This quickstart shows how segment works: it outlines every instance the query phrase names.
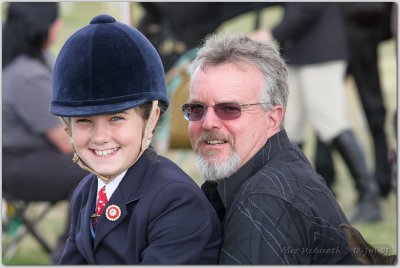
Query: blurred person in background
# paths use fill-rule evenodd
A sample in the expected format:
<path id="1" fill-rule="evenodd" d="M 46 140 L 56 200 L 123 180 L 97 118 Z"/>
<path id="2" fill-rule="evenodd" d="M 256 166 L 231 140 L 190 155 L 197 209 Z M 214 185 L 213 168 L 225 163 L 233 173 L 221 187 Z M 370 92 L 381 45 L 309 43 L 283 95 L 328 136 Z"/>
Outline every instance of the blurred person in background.
<path id="1" fill-rule="evenodd" d="M 13 198 L 28 201 L 44 201 L 53 202 L 69 200 L 72 193 L 79 182 L 87 173 L 72 163 L 73 151 L 60 120 L 49 113 L 49 104 L 51 100 L 53 72 L 53 61 L 48 50 L 55 40 L 62 24 L 59 18 L 59 10 L 58 3 L 32 3 L 8 2 L 7 17 L 2 32 L 2 121 L 2 180 L 3 194 L 8 194 Z M 57 244 L 52 254 L 52 263 L 58 263 L 58 259 L 62 253 L 69 230 L 70 218 L 67 214 L 65 231 L 59 238 Z"/>
<path id="2" fill-rule="evenodd" d="M 186 132 L 187 124 L 179 115 L 180 111 L 180 105 L 188 99 L 189 76 L 187 71 L 188 65 L 195 57 L 197 48 L 206 36 L 216 31 L 224 23 L 231 20 L 235 20 L 235 17 L 245 13 L 254 13 L 249 16 L 255 15 L 256 19 L 254 25 L 249 24 L 252 30 L 259 28 L 255 26 L 260 20 L 261 8 L 278 4 L 273 2 L 247 2 L 243 3 L 237 2 L 141 2 L 140 4 L 144 9 L 144 14 L 139 23 L 138 28 L 150 41 L 157 50 L 162 61 L 166 74 L 168 93 L 171 98 L 171 108 L 162 116 L 154 145 L 160 152 L 169 149 L 181 148 L 190 149 L 190 142 Z"/>
<path id="3" fill-rule="evenodd" d="M 345 28 L 349 51 L 349 59 L 348 74 L 353 76 L 361 102 L 368 124 L 373 143 L 373 151 L 375 167 L 375 175 L 380 191 L 381 197 L 387 197 L 392 189 L 392 182 L 391 169 L 389 159 L 389 147 L 385 130 L 386 112 L 378 65 L 378 47 L 381 42 L 392 38 L 393 34 L 391 30 L 392 22 L 392 10 L 393 3 L 387 2 L 342 2 L 341 5 L 346 24 Z M 315 163 L 317 172 L 323 176 L 331 189 L 334 181 L 335 173 L 333 161 L 329 146 L 318 139 L 316 152 Z"/>
<path id="4" fill-rule="evenodd" d="M 156 48 L 159 53 L 163 63 L 165 72 L 169 70 L 178 59 L 182 55 L 187 51 L 200 45 L 203 38 L 212 33 L 224 22 L 236 16 L 252 11 L 257 11 L 261 8 L 279 4 L 275 2 L 247 2 L 245 3 L 233 2 L 142 2 L 140 4 L 145 10 L 145 14 L 139 23 L 138 29 L 149 39 Z"/>
<path id="5" fill-rule="evenodd" d="M 286 130 L 291 141 L 301 145 L 305 142 L 305 123 L 308 118 L 320 138 L 339 152 L 349 169 L 359 195 L 357 202 L 350 216 L 350 222 L 371 222 L 381 220 L 382 216 L 379 200 L 379 191 L 377 183 L 373 176 L 368 171 L 365 157 L 361 147 L 351 128 L 347 114 L 344 78 L 347 64 L 347 53 L 344 24 L 340 8 L 337 2 L 315 3 L 285 2 L 284 7 L 284 13 L 282 21 L 271 30 L 260 29 L 253 33 L 252 37 L 259 40 L 270 41 L 275 40 L 279 43 L 283 57 L 288 64 L 290 96 L 288 103 L 286 122 Z"/>

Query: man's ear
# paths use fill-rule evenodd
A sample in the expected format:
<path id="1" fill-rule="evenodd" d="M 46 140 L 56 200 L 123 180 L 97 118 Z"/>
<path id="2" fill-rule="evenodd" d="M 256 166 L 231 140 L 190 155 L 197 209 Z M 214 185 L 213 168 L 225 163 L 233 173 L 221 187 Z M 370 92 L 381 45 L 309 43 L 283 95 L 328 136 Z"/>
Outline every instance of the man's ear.
<path id="1" fill-rule="evenodd" d="M 278 132 L 280 127 L 281 122 L 283 118 L 283 107 L 279 105 L 276 106 L 267 112 L 268 119 L 269 123 L 268 121 L 269 127 L 267 128 L 271 130 L 274 132 Z"/>

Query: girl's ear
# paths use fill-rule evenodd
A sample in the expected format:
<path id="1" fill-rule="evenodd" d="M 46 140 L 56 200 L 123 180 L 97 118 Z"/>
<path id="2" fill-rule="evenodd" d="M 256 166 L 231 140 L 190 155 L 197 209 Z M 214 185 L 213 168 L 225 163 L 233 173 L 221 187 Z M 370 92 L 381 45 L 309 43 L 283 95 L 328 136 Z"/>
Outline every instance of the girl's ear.
<path id="1" fill-rule="evenodd" d="M 144 130 L 141 149 L 143 151 L 147 149 L 151 142 L 153 135 L 154 130 L 160 116 L 160 109 L 158 106 L 158 102 L 156 99 L 154 102 L 153 100 L 151 111 Z"/>
<path id="2" fill-rule="evenodd" d="M 152 116 L 151 114 L 152 118 L 149 118 L 149 122 L 151 131 L 151 133 L 153 133 L 158 121 L 159 121 L 160 116 L 160 112 L 161 112 L 160 108 L 157 106 L 156 110 L 155 110 L 153 115 Z"/>
<path id="3" fill-rule="evenodd" d="M 70 125 L 71 119 L 70 117 L 58 117 L 61 122 L 62 122 L 64 126 L 64 130 L 70 138 L 72 136 L 71 123 Z"/>

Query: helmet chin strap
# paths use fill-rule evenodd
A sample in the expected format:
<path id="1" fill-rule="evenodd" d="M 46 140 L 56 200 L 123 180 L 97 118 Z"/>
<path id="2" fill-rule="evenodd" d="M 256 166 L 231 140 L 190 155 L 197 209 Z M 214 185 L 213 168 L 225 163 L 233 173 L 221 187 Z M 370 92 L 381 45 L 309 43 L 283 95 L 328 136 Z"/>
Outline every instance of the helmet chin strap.
<path id="1" fill-rule="evenodd" d="M 135 161 L 131 165 L 131 166 L 136 163 L 145 150 L 150 146 L 153 135 L 153 131 L 157 122 L 157 115 L 156 111 L 158 106 L 158 100 L 152 101 L 152 106 L 149 118 L 146 123 L 142 138 L 141 145 L 141 149 Z M 106 176 L 100 174 L 94 170 L 80 158 L 75 149 L 75 147 L 73 144 L 74 155 L 72 161 L 77 164 L 83 169 L 92 173 L 104 181 L 107 182 L 111 180 L 111 176 Z M 64 123 L 66 133 L 71 137 L 72 133 L 70 125 L 68 121 L 64 118 L 60 116 L 60 120 Z"/>
<path id="2" fill-rule="evenodd" d="M 74 154 L 73 159 L 72 158 L 73 163 L 78 164 L 81 168 L 94 174 L 98 177 L 102 179 L 102 180 L 106 182 L 110 180 L 111 178 L 111 176 L 108 176 L 102 175 L 98 173 L 94 170 L 82 160 L 76 152 L 75 148 L 73 145 L 74 150 Z"/>

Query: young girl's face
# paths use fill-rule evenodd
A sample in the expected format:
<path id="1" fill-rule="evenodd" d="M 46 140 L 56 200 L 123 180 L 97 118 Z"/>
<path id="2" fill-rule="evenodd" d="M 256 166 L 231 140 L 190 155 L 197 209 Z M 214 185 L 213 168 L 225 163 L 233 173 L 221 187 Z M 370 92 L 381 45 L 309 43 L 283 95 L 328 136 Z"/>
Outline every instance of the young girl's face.
<path id="1" fill-rule="evenodd" d="M 129 168 L 136 159 L 140 151 L 141 147 L 142 134 L 145 126 L 145 121 L 142 117 L 138 109 L 133 108 L 119 113 L 114 114 L 84 117 L 75 117 L 71 118 L 72 141 L 75 147 L 77 153 L 86 164 L 101 175 L 114 177 Z"/>

